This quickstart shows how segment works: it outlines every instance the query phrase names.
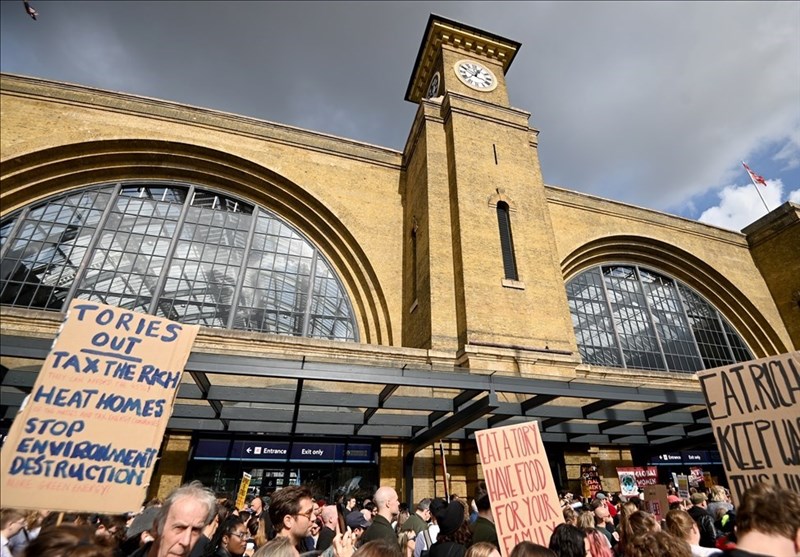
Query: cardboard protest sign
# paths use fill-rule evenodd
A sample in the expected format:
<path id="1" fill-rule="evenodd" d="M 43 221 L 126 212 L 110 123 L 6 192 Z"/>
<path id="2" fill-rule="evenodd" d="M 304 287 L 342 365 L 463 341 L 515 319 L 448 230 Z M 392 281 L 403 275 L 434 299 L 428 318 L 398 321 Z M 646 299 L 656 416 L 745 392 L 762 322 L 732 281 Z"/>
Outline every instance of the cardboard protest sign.
<path id="1" fill-rule="evenodd" d="M 184 325 L 161 318 L 84 300 L 74 300 L 70 305 L 63 325 L 28 397 L 15 419 L 3 448 L 0 469 L 0 503 L 2 507 L 116 514 L 137 510 L 143 502 L 185 365 L 199 327 Z"/>
<path id="2" fill-rule="evenodd" d="M 251 474 L 243 472 L 243 477 L 240 486 L 235 505 L 236 509 L 244 509 L 246 498 L 251 480 Z"/>
<path id="3" fill-rule="evenodd" d="M 587 498 L 594 498 L 597 492 L 602 490 L 602 486 L 598 470 L 596 465 L 590 463 L 580 464 L 580 470 L 582 491 L 582 495 Z"/>
<path id="4" fill-rule="evenodd" d="M 646 511 L 654 515 L 657 521 L 664 519 L 669 509 L 667 490 L 664 485 L 649 485 L 644 488 L 644 506 Z"/>
<path id="5" fill-rule="evenodd" d="M 763 481 L 794 491 L 800 491 L 800 351 L 702 371 L 697 374 L 705 397 L 714 433 L 724 466 L 734 504 L 738 506 L 744 493 L 752 484 Z"/>
<path id="6" fill-rule="evenodd" d="M 553 529 L 564 520 L 552 475 L 536 421 L 526 423 L 479 431 L 475 434 L 484 476 L 490 501 L 502 556 L 507 557 L 519 542 L 525 540 L 547 546 Z"/>

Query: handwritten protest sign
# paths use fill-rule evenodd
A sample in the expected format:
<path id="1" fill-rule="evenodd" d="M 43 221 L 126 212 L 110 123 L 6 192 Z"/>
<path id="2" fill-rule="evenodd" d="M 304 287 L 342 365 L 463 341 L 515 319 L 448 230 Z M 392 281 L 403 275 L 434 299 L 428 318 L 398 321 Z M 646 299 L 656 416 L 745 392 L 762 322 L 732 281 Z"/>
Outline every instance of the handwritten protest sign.
<path id="1" fill-rule="evenodd" d="M 235 504 L 237 509 L 240 509 L 244 508 L 246 498 L 251 480 L 252 475 L 243 471 L 243 476 L 237 496 L 236 502 Z"/>
<path id="2" fill-rule="evenodd" d="M 800 493 L 800 351 L 703 371 L 697 374 L 705 397 L 715 437 L 719 448 L 734 504 L 739 505 L 746 489 L 755 483 L 763 481 Z"/>
<path id="3" fill-rule="evenodd" d="M 478 431 L 475 435 L 487 490 L 490 500 L 502 556 L 507 557 L 519 542 L 525 540 L 547 546 L 553 529 L 564 520 L 548 461 L 536 421 L 498 428 Z"/>
<path id="4" fill-rule="evenodd" d="M 180 324 L 165 319 L 84 300 L 74 300 L 69 307 L 65 321 L 27 399 L 14 421 L 0 457 L 0 506 L 13 508 L 106 513 L 120 513 L 137 510 L 143 502 L 184 367 L 199 327 Z"/>
<path id="5" fill-rule="evenodd" d="M 594 498 L 597 492 L 602 490 L 602 486 L 597 466 L 590 463 L 585 463 L 580 465 L 582 495 L 587 498 Z"/>

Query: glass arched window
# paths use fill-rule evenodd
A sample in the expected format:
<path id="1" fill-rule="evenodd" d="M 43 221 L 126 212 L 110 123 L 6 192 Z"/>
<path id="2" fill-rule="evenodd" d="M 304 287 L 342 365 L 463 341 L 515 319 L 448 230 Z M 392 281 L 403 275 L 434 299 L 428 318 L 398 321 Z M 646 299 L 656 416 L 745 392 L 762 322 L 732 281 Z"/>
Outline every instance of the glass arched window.
<path id="1" fill-rule="evenodd" d="M 508 204 L 504 202 L 497 202 L 497 214 L 501 247 L 505 278 L 514 281 L 518 280 L 518 276 L 516 264 L 510 218 L 510 212 Z"/>
<path id="2" fill-rule="evenodd" d="M 265 209 L 219 193 L 187 184 L 135 183 L 93 186 L 27 207 L 0 222 L 0 304 L 60 311 L 74 298 L 91 300 L 157 315 L 185 323 L 336 340 L 357 340 L 356 326 L 350 301 L 327 259 L 305 237 L 278 216 Z"/>
<path id="3" fill-rule="evenodd" d="M 566 286 L 570 310 L 580 352 L 584 362 L 598 365 L 639 369 L 691 372 L 753 359 L 751 354 L 740 337 L 712 305 L 693 290 L 678 281 L 651 270 L 632 265 L 607 265 L 587 270 L 571 280 Z"/>

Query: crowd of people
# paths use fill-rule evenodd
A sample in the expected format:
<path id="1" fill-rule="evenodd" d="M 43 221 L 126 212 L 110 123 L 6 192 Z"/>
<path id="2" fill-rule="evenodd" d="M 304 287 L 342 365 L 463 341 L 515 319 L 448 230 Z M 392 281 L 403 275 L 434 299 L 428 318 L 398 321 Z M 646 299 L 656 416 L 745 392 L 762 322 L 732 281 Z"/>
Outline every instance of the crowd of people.
<path id="1" fill-rule="evenodd" d="M 581 499 L 563 492 L 561 501 L 564 523 L 554 527 L 547 546 L 524 540 L 509 548 L 507 539 L 498 539 L 489 496 L 481 486 L 469 501 L 453 496 L 448 499 L 424 498 L 409 509 L 390 486 L 379 487 L 372 498 L 357 501 L 355 497 L 341 497 L 331 504 L 317 497 L 305 486 L 287 486 L 272 493 L 268 499 L 255 495 L 240 509 L 231 500 L 217 498 L 214 493 L 196 481 L 177 488 L 163 501 L 150 501 L 136 514 L 112 516 L 0 509 L 0 557 L 402 557 L 500 557 L 501 542 L 509 557 L 706 557 L 717 555 L 732 557 L 796 557 L 800 552 L 800 494 L 768 484 L 754 484 L 735 509 L 725 488 L 716 486 L 707 493 L 698 491 L 685 500 L 673 492 L 669 497 L 670 508 L 661 521 L 645 510 L 639 498 L 624 498 L 600 491 L 591 499 Z"/>

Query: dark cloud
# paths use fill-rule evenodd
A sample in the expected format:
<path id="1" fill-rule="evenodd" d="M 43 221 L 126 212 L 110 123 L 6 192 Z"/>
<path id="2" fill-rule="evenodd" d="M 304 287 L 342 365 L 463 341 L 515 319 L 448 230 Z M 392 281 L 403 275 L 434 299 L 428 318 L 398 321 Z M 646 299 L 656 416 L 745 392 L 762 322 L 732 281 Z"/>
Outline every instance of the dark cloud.
<path id="1" fill-rule="evenodd" d="M 116 90 L 232 112 L 402 150 L 416 107 L 402 99 L 429 14 L 434 13 L 520 41 L 523 45 L 508 75 L 512 105 L 532 112 L 531 124 L 540 130 L 540 156 L 547 183 L 673 212 L 692 199 L 741 178 L 739 160 L 770 146 L 787 169 L 800 157 L 800 63 L 800 4 L 793 2 L 634 3 L 566 2 L 34 2 L 40 20 L 33 22 L 17 0 L 2 3 L 0 66 L 4 71 Z"/>

